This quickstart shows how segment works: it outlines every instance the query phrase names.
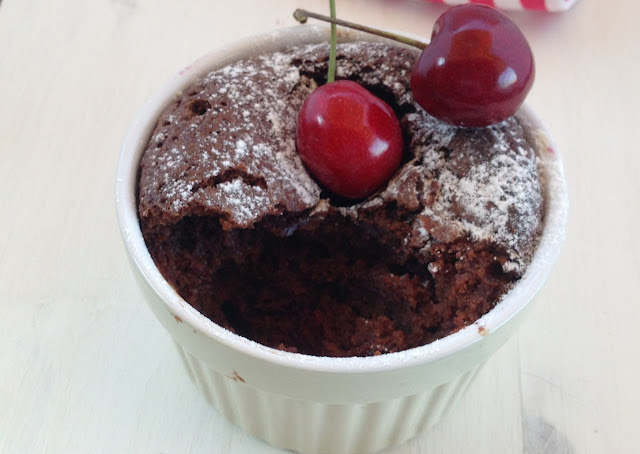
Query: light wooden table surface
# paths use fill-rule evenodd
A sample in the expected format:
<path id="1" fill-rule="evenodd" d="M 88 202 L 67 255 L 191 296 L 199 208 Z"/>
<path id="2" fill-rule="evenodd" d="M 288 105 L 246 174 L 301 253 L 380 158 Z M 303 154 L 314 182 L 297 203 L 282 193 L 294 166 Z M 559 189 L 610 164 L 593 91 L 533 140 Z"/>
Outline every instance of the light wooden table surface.
<path id="1" fill-rule="evenodd" d="M 143 302 L 130 272 L 116 222 L 112 188 L 119 148 L 130 122 L 150 94 L 172 73 L 206 51 L 246 35 L 295 24 L 290 15 L 296 6 L 326 12 L 326 0 L 232 1 L 108 0 L 1 0 L 0 13 L 0 453 L 280 453 L 243 433 L 210 408 L 189 380 L 170 339 Z M 640 102 L 640 2 L 581 0 L 573 10 L 560 14 L 520 13 L 511 15 L 528 36 L 537 58 L 537 80 L 528 101 L 547 122 L 564 157 L 572 204 L 567 242 L 557 266 L 523 329 L 490 361 L 475 384 L 452 415 L 433 430 L 387 453 L 640 453 L 640 298 L 640 128 L 637 121 Z M 338 0 L 338 13 L 344 18 L 427 36 L 443 7 L 410 0 Z"/>

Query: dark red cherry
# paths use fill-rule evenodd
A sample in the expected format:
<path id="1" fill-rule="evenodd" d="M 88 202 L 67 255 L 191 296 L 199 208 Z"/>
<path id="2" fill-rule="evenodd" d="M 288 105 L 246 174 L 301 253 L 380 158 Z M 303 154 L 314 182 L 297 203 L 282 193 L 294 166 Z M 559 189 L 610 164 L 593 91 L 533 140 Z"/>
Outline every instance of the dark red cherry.
<path id="1" fill-rule="evenodd" d="M 319 87 L 306 99 L 299 113 L 297 128 L 297 145 L 302 161 L 317 180 L 335 194 L 346 198 L 357 199 L 369 196 L 382 186 L 393 174 L 400 165 L 403 147 L 402 132 L 397 118 L 390 106 L 357 83 L 350 81 L 337 81 Z"/>
<path id="2" fill-rule="evenodd" d="M 435 117 L 451 124 L 468 127 L 479 127 L 497 123 L 513 115 L 522 104 L 533 83 L 535 70 L 532 52 L 524 36 L 515 24 L 502 13 L 493 8 L 480 5 L 467 4 L 454 7 L 444 12 L 435 23 L 431 42 L 424 50 L 413 70 L 411 80 L 411 88 L 417 102 L 429 113 Z"/>

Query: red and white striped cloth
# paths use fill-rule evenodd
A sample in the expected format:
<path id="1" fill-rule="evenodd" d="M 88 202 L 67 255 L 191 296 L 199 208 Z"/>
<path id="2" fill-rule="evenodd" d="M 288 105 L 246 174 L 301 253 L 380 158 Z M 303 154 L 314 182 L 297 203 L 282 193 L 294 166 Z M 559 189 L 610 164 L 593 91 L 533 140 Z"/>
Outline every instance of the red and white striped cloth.
<path id="1" fill-rule="evenodd" d="M 533 10 L 554 12 L 557 11 L 563 11 L 568 9 L 578 0 L 430 0 L 437 3 L 441 3 L 449 5 L 453 5 L 471 3 L 482 4 L 496 7 L 500 9 L 515 10 Z"/>

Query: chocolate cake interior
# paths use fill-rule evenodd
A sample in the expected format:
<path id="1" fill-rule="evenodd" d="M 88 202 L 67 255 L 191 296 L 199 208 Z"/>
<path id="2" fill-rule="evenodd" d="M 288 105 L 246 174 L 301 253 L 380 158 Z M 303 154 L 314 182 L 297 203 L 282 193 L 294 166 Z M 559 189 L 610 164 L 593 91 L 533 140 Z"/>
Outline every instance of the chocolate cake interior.
<path id="1" fill-rule="evenodd" d="M 156 236 L 148 236 L 147 240 L 159 269 L 195 308 L 226 328 L 260 343 L 282 349 L 321 356 L 364 356 L 406 349 L 430 342 L 474 321 L 480 315 L 488 311 L 515 276 L 504 272 L 500 264 L 508 261 L 505 253 L 489 243 L 460 240 L 453 243 L 434 244 L 429 254 L 419 256 L 402 253 L 402 239 L 406 237 L 407 222 L 395 218 L 392 209 L 356 223 L 338 215 L 300 225 L 297 216 L 280 216 L 267 218 L 250 229 L 223 230 L 218 219 L 205 216 L 188 216 L 169 229 L 161 229 Z"/>

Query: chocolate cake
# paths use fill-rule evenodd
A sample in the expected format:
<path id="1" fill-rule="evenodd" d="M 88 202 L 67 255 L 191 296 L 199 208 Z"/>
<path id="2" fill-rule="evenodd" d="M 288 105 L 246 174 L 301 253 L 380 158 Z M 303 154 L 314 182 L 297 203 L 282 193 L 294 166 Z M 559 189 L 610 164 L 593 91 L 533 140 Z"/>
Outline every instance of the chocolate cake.
<path id="1" fill-rule="evenodd" d="M 365 200 L 349 201 L 333 196 L 317 184 L 301 163 L 295 147 L 296 118 L 302 102 L 326 77 L 328 45 L 308 45 L 239 62 L 212 72 L 179 95 L 160 117 L 140 164 L 139 213 L 144 239 L 159 270 L 187 302 L 219 325 L 257 342 L 283 350 L 321 356 L 366 356 L 398 351 L 426 344 L 463 328 L 488 312 L 523 274 L 535 250 L 542 221 L 542 197 L 535 154 L 516 116 L 488 128 L 466 129 L 446 125 L 425 113 L 415 102 L 409 89 L 410 73 L 418 54 L 414 51 L 385 44 L 351 43 L 338 46 L 337 78 L 354 80 L 390 104 L 400 119 L 406 141 L 402 166 L 383 188 Z"/>

